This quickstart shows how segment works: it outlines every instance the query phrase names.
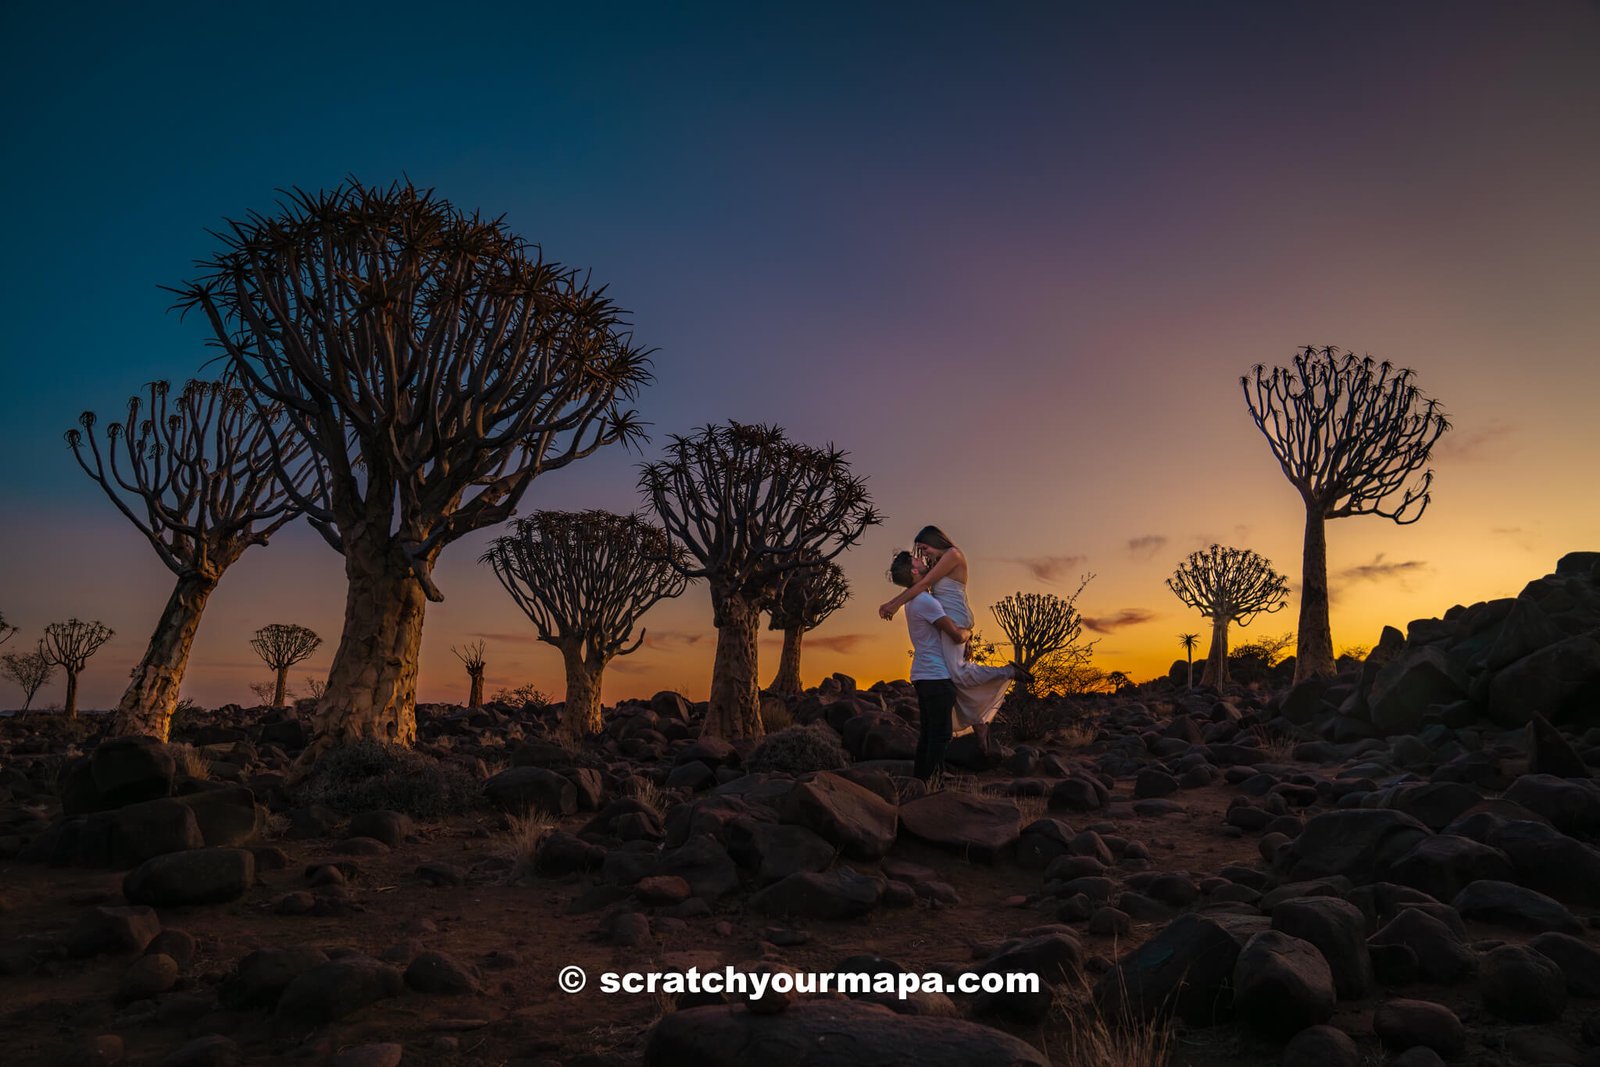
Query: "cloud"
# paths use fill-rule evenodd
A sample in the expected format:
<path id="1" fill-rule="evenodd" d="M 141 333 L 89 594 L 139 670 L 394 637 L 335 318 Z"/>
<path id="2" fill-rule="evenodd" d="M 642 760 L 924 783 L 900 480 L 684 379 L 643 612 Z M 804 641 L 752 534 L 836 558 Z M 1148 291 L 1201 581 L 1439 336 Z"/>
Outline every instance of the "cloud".
<path id="1" fill-rule="evenodd" d="M 1129 539 L 1127 545 L 1130 555 L 1139 560 L 1150 560 L 1168 543 L 1168 538 L 1162 535 L 1148 534 Z"/>
<path id="2" fill-rule="evenodd" d="M 1433 449 L 1433 458 L 1452 462 L 1473 463 L 1505 456 L 1509 450 L 1509 444 L 1516 434 L 1516 428 L 1503 422 L 1491 422 L 1485 426 L 1466 431 L 1452 430 L 1444 434 Z"/>
<path id="3" fill-rule="evenodd" d="M 658 649 L 699 645 L 708 635 L 702 631 L 647 630 L 643 642 L 643 648 Z"/>
<path id="4" fill-rule="evenodd" d="M 466 633 L 465 637 L 497 643 L 516 643 L 525 644 L 537 640 L 537 631 L 531 628 L 527 631 L 515 633 L 477 632 Z"/>
<path id="5" fill-rule="evenodd" d="M 860 643 L 866 640 L 868 635 L 862 634 L 846 634 L 842 635 L 814 636 L 807 635 L 803 640 L 803 647 L 810 649 L 821 649 L 842 654 L 847 654 L 854 651 Z"/>
<path id="6" fill-rule="evenodd" d="M 1340 578 L 1347 581 L 1400 581 L 1427 570 L 1426 562 L 1417 560 L 1403 561 L 1387 561 L 1384 553 L 1378 553 L 1371 562 L 1344 569 L 1339 574 Z"/>
<path id="7" fill-rule="evenodd" d="M 1083 626 L 1094 633 L 1107 634 L 1128 627 L 1145 623 L 1157 617 L 1155 612 L 1138 608 L 1127 608 L 1108 616 L 1083 617 Z"/>
<path id="8" fill-rule="evenodd" d="M 1082 555 L 1062 555 L 1019 558 L 1006 560 L 1026 568 L 1035 579 L 1048 583 L 1056 583 L 1078 571 L 1086 562 L 1087 557 Z"/>

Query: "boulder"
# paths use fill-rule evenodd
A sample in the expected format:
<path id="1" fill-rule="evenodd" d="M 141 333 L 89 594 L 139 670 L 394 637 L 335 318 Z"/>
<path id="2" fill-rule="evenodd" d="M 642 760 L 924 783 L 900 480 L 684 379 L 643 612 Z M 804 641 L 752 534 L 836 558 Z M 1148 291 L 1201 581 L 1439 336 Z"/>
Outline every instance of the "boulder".
<path id="1" fill-rule="evenodd" d="M 1467 695 L 1459 668 L 1438 644 L 1408 649 L 1377 671 L 1367 698 L 1370 720 L 1380 736 L 1414 733 L 1423 725 L 1425 714 L 1431 706 L 1451 703 Z"/>
<path id="2" fill-rule="evenodd" d="M 1567 1005 L 1567 987 L 1563 972 L 1555 962 L 1539 952 L 1524 946 L 1504 945 L 1486 953 L 1481 962 L 1480 992 L 1485 1009 L 1495 1016 L 1510 1022 L 1527 1024 L 1551 1022 L 1561 1017 Z"/>
<path id="3" fill-rule="evenodd" d="M 403 992 L 405 983 L 401 972 L 392 966 L 366 956 L 351 955 L 319 964 L 301 973 L 288 983 L 277 1003 L 276 1014 L 283 1021 L 302 1026 L 319 1026 L 345 1017 L 378 1000 L 399 995 Z"/>
<path id="4" fill-rule="evenodd" d="M 883 882 L 859 873 L 848 867 L 841 866 L 825 872 L 800 872 L 789 876 L 763 889 L 750 898 L 749 905 L 755 911 L 766 915 L 840 919 L 854 918 L 873 910 L 883 893 Z"/>
<path id="5" fill-rule="evenodd" d="M 1512 862 L 1502 850 L 1465 838 L 1443 833 L 1421 841 L 1392 865 L 1389 876 L 1395 883 L 1415 888 L 1439 900 L 1451 900 L 1469 884 L 1482 879 L 1508 880 L 1515 876 Z"/>
<path id="6" fill-rule="evenodd" d="M 1449 1008 L 1434 1002 L 1394 998 L 1379 1005 L 1373 1014 L 1373 1030 L 1386 1050 L 1401 1052 L 1419 1046 L 1430 1048 L 1446 1060 L 1455 1059 L 1465 1049 L 1466 1035 L 1461 1021 Z"/>
<path id="7" fill-rule="evenodd" d="M 1227 1018 L 1231 1011 L 1233 971 L 1248 938 L 1268 928 L 1266 918 L 1215 914 L 1186 914 L 1178 918 L 1124 958 L 1097 983 L 1094 996 L 1102 1011 L 1113 1017 L 1149 1022 L 1166 1013 L 1174 1013 L 1192 1026 L 1210 1026 Z"/>
<path id="8" fill-rule="evenodd" d="M 897 809 L 875 793 L 836 774 L 820 772 L 790 790 L 780 804 L 780 821 L 810 829 L 835 846 L 848 858 L 868 861 L 882 859 L 895 840 Z"/>
<path id="9" fill-rule="evenodd" d="M 171 793 L 176 771 L 175 761 L 165 745 L 150 737 L 110 738 L 100 743 L 91 754 L 89 766 L 94 788 L 98 796 L 98 807 L 102 810 L 167 796 Z"/>
<path id="10" fill-rule="evenodd" d="M 1518 820 L 1503 823 L 1488 832 L 1489 842 L 1507 856 L 1515 871 L 1515 877 L 1500 878 L 1546 894 L 1564 903 L 1585 906 L 1600 906 L 1600 851 L 1569 836 L 1542 822 Z"/>
<path id="11" fill-rule="evenodd" d="M 123 882 L 123 894 L 130 902 L 160 907 L 224 903 L 241 898 L 255 883 L 255 866 L 253 853 L 243 849 L 205 848 L 172 853 L 152 858 L 127 874 Z"/>
<path id="12" fill-rule="evenodd" d="M 1476 965 L 1475 957 L 1448 924 L 1418 908 L 1404 908 L 1370 939 L 1376 965 L 1377 948 L 1402 945 L 1411 955 L 1416 973 L 1432 982 L 1446 984 L 1461 980 L 1472 973 Z"/>
<path id="13" fill-rule="evenodd" d="M 1286 1038 L 1310 1026 L 1325 1023 L 1332 1014 L 1336 999 L 1334 980 L 1327 961 L 1313 944 L 1274 929 L 1253 935 L 1240 952 L 1232 974 L 1233 1007 L 1242 1020 L 1264 1034 Z"/>
<path id="14" fill-rule="evenodd" d="M 713 838 L 703 835 L 692 837 L 681 846 L 663 853 L 651 872 L 654 876 L 677 876 L 687 882 L 694 895 L 709 901 L 715 900 L 738 889 L 738 874 L 736 865 L 725 849 Z"/>
<path id="15" fill-rule="evenodd" d="M 1550 931 L 1579 935 L 1585 925 L 1557 901 L 1534 890 L 1506 881 L 1480 880 L 1469 885 L 1453 899 L 1452 905 L 1464 918 L 1539 933 Z"/>
<path id="16" fill-rule="evenodd" d="M 1489 686 L 1489 716 L 1501 725 L 1510 728 L 1524 726 L 1535 712 L 1554 724 L 1596 725 L 1596 709 L 1600 707 L 1600 641 L 1588 634 L 1576 634 L 1516 660 L 1494 673 Z"/>
<path id="17" fill-rule="evenodd" d="M 1555 963 L 1563 974 L 1567 990 L 1573 995 L 1588 998 L 1600 998 L 1600 950 L 1588 942 L 1568 934 L 1549 932 L 1534 937 L 1527 946 Z"/>
<path id="18" fill-rule="evenodd" d="M 1285 878 L 1294 881 L 1342 874 L 1358 884 L 1387 879 L 1391 865 L 1432 832 L 1417 819 L 1397 811 L 1350 809 L 1327 812 L 1312 817 L 1288 848 Z"/>
<path id="19" fill-rule="evenodd" d="M 900 807 L 900 825 L 903 832 L 935 846 L 953 851 L 973 861 L 991 864 L 1013 853 L 1019 836 L 1019 812 L 1014 802 L 1008 798 L 983 796 L 946 790 L 908 802 Z"/>
<path id="20" fill-rule="evenodd" d="M 329 961 L 327 954 L 320 949 L 307 946 L 284 948 L 262 948 L 249 953 L 239 960 L 233 971 L 223 982 L 219 990 L 218 999 L 223 1006 L 231 1009 L 270 1008 L 275 1005 L 282 992 L 297 976 Z"/>
<path id="21" fill-rule="evenodd" d="M 1331 971 L 1338 999 L 1356 1000 L 1369 996 L 1374 984 L 1374 976 L 1366 939 L 1366 919 L 1360 909 L 1350 902 L 1330 897 L 1310 897 L 1282 901 L 1272 910 L 1271 919 L 1273 929 L 1314 945 L 1322 955 Z"/>
<path id="22" fill-rule="evenodd" d="M 518 813 L 537 810 L 554 815 L 567 815 L 577 812 L 577 790 L 573 782 L 556 771 L 541 767 L 522 766 L 512 767 L 493 776 L 485 783 L 484 790 L 490 802 L 503 811 Z"/>

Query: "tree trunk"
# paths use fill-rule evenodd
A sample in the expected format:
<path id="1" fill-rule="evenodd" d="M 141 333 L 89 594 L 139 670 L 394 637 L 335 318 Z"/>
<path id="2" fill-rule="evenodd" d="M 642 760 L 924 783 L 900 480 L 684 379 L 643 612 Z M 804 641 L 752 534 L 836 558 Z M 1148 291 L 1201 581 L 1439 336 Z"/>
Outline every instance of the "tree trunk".
<path id="1" fill-rule="evenodd" d="M 783 631 L 782 651 L 778 669 L 770 688 L 776 693 L 783 695 L 799 694 L 803 688 L 801 679 L 800 666 L 803 628 L 795 627 Z"/>
<path id="2" fill-rule="evenodd" d="M 1187 660 L 1187 689 L 1192 690 L 1194 687 L 1192 650 L 1189 650 Z"/>
<path id="3" fill-rule="evenodd" d="M 715 618 L 718 634 L 708 710 L 701 735 L 725 738 L 762 736 L 765 732 L 760 715 L 759 685 L 757 681 L 759 610 L 754 602 L 737 593 L 724 594 L 716 605 Z"/>
<path id="4" fill-rule="evenodd" d="M 1305 531 L 1301 596 L 1294 679 L 1296 683 L 1311 677 L 1331 677 L 1335 672 L 1330 624 L 1325 531 L 1325 520 L 1320 505 L 1308 506 Z"/>
<path id="5" fill-rule="evenodd" d="M 284 666 L 277 669 L 274 695 L 272 704 L 273 708 L 280 708 L 284 706 L 287 686 L 287 679 L 288 667 Z"/>
<path id="6" fill-rule="evenodd" d="M 1211 685 L 1220 689 L 1228 683 L 1228 636 L 1229 620 L 1224 617 L 1213 620 L 1212 639 L 1202 677 L 1202 685 Z"/>
<path id="7" fill-rule="evenodd" d="M 416 740 L 415 705 L 419 654 L 426 603 L 425 591 L 401 548 L 387 538 L 375 552 L 362 553 L 360 543 L 347 546 L 346 569 L 349 584 L 343 630 L 330 670 L 327 685 L 312 717 L 313 741 L 299 760 L 299 767 L 307 769 L 320 753 L 338 745 L 368 739 L 407 746 Z"/>
<path id="8" fill-rule="evenodd" d="M 170 722 L 179 698 L 179 691 L 204 608 L 217 583 L 215 579 L 197 575 L 184 575 L 179 578 L 153 633 L 145 654 L 115 712 L 113 729 L 116 735 L 147 735 L 163 742 L 167 740 Z"/>
<path id="9" fill-rule="evenodd" d="M 484 674 L 482 670 L 476 671 L 469 670 L 470 687 L 468 708 L 481 708 L 483 704 L 483 694 Z"/>
<path id="10" fill-rule="evenodd" d="M 77 671 L 64 667 L 66 675 L 66 689 L 64 710 L 67 718 L 76 720 L 77 714 L 77 690 L 78 686 Z"/>
<path id="11" fill-rule="evenodd" d="M 600 733 L 603 728 L 601 696 L 601 677 L 604 664 L 597 666 L 585 660 L 580 641 L 562 645 L 567 687 L 560 726 L 566 735 L 574 739 L 580 739 Z"/>

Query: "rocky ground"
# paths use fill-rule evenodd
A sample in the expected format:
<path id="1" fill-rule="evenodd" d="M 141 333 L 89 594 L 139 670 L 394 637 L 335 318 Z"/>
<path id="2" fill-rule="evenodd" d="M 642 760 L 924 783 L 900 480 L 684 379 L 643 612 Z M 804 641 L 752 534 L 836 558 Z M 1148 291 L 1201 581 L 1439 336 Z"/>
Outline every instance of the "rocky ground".
<path id="1" fill-rule="evenodd" d="M 176 724 L 173 745 L 94 737 L 92 726 L 37 717 L 0 726 L 0 1043 L 6 1063 L 675 1064 L 1132 1064 L 1257 1065 L 1600 1064 L 1600 784 L 1600 554 L 1572 554 L 1515 599 L 1465 607 L 1388 634 L 1365 663 L 1333 680 L 1282 690 L 1189 691 L 1165 681 L 1114 697 L 1049 705 L 1045 734 L 986 759 L 960 739 L 944 789 L 928 795 L 908 776 L 916 703 L 905 682 L 859 690 L 842 676 L 797 699 L 767 698 L 771 722 L 793 721 L 759 746 L 696 739 L 699 708 L 669 692 L 612 709 L 604 737 L 575 751 L 552 741 L 552 709 L 423 707 L 416 754 L 355 753 L 291 789 L 285 775 L 307 738 L 294 713 L 226 708 Z M 729 965 L 755 969 L 1041 973 L 1041 994 L 765 998 L 753 1004 L 598 991 L 599 973 Z M 561 993 L 556 973 L 574 963 L 590 974 L 583 993 Z"/>

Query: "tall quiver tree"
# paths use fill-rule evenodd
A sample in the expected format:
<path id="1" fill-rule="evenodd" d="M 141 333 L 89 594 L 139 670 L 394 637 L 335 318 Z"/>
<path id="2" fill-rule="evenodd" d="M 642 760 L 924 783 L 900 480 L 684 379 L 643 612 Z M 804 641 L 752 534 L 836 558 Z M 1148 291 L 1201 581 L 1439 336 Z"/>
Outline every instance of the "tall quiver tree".
<path id="1" fill-rule="evenodd" d="M 483 703 L 483 692 L 486 667 L 486 643 L 480 640 L 460 647 L 452 646 L 452 652 L 462 663 L 469 677 L 469 694 L 467 708 L 480 708 Z"/>
<path id="2" fill-rule="evenodd" d="M 1425 469 L 1434 445 L 1450 424 L 1437 402 L 1422 395 L 1414 383 L 1414 372 L 1335 348 L 1306 346 L 1294 358 L 1292 367 L 1267 370 L 1260 364 L 1240 380 L 1248 408 L 1290 483 L 1301 495 L 1306 514 L 1295 680 L 1332 675 L 1335 669 L 1329 613 L 1325 520 L 1360 514 L 1376 514 L 1403 525 L 1418 521 L 1430 501 L 1431 469 Z"/>
<path id="3" fill-rule="evenodd" d="M 757 641 L 762 607 L 784 572 L 829 561 L 859 541 L 866 528 L 881 521 L 871 502 L 864 480 L 851 472 L 846 453 L 833 447 L 818 448 L 791 441 L 781 428 L 732 423 L 706 427 L 691 436 L 672 436 L 665 459 L 643 467 L 640 484 L 673 541 L 684 546 L 697 564 L 681 568 L 688 577 L 708 579 L 718 637 L 704 734 L 723 738 L 763 735 L 759 706 Z"/>
<path id="4" fill-rule="evenodd" d="M 670 545 L 663 531 L 639 518 L 594 510 L 579 512 L 541 511 L 511 524 L 511 533 L 494 541 L 484 560 L 535 627 L 539 638 L 562 652 L 567 684 L 561 724 L 564 733 L 576 739 L 602 730 L 601 686 L 604 669 L 611 659 L 634 652 L 644 640 L 643 630 L 630 642 L 637 619 L 658 601 L 680 595 L 686 589 L 688 560 L 680 547 Z"/>
<path id="5" fill-rule="evenodd" d="M 189 381 L 174 397 L 167 381 L 155 381 L 129 400 L 124 420 L 105 425 L 103 451 L 95 413 L 86 411 L 66 437 L 80 466 L 142 533 L 177 580 L 145 651 L 117 708 L 113 728 L 119 734 L 145 734 L 164 741 L 205 605 L 225 572 L 252 545 L 265 544 L 273 532 L 298 515 L 273 457 L 275 409 L 257 410 L 233 381 Z M 282 438 L 282 468 L 289 483 L 307 477 L 304 449 L 288 436 Z"/>
<path id="6" fill-rule="evenodd" d="M 467 533 L 508 520 L 535 477 L 639 434 L 636 416 L 623 406 L 649 378 L 647 353 L 634 345 L 619 308 L 581 273 L 550 262 L 498 220 L 465 214 L 432 192 L 404 184 L 369 189 L 352 180 L 328 193 L 292 192 L 273 216 L 252 215 L 227 225 L 221 252 L 202 266 L 204 275 L 180 291 L 180 306 L 204 311 L 215 339 L 260 405 L 280 404 L 319 463 L 317 490 L 296 496 L 312 524 L 343 557 L 349 584 L 343 628 L 299 773 L 331 745 L 366 738 L 408 744 L 414 739 L 416 682 L 425 603 L 442 599 L 432 574 L 443 547 Z"/>
<path id="7" fill-rule="evenodd" d="M 1070 598 L 1048 593 L 1013 593 L 992 606 L 991 610 L 1012 645 L 1015 663 L 1029 674 L 1043 662 L 1058 654 L 1072 649 L 1082 635 L 1083 621 L 1075 602 L 1093 575 L 1086 575 Z M 1032 681 L 1020 684 L 1028 693 L 1036 690 Z"/>
<path id="8" fill-rule="evenodd" d="M 275 685 L 272 707 L 283 707 L 286 702 L 287 676 L 290 668 L 310 657 L 322 643 L 322 638 L 309 628 L 296 624 L 270 624 L 257 630 L 250 641 L 251 647 L 275 674 Z"/>
<path id="9" fill-rule="evenodd" d="M 770 687 L 776 693 L 787 695 L 799 693 L 802 689 L 800 666 L 803 635 L 816 627 L 849 600 L 850 587 L 841 567 L 832 561 L 794 569 L 782 578 L 780 588 L 771 596 L 768 606 L 770 629 L 782 632 L 783 641 L 779 667 Z"/>
<path id="10" fill-rule="evenodd" d="M 77 718 L 77 700 L 78 676 L 85 667 L 89 658 L 114 636 L 114 631 L 97 620 L 83 621 L 74 617 L 65 622 L 48 624 L 38 649 L 48 662 L 62 668 L 66 676 L 65 713 L 68 718 Z"/>
<path id="11" fill-rule="evenodd" d="M 1286 605 L 1288 593 L 1286 577 L 1274 571 L 1269 560 L 1252 551 L 1213 544 L 1206 549 L 1191 553 L 1167 581 L 1168 586 L 1187 605 L 1195 609 L 1212 622 L 1212 639 L 1202 676 L 1202 684 L 1220 686 L 1228 683 L 1228 631 L 1231 623 L 1246 627 L 1258 613 L 1275 613 Z"/>

